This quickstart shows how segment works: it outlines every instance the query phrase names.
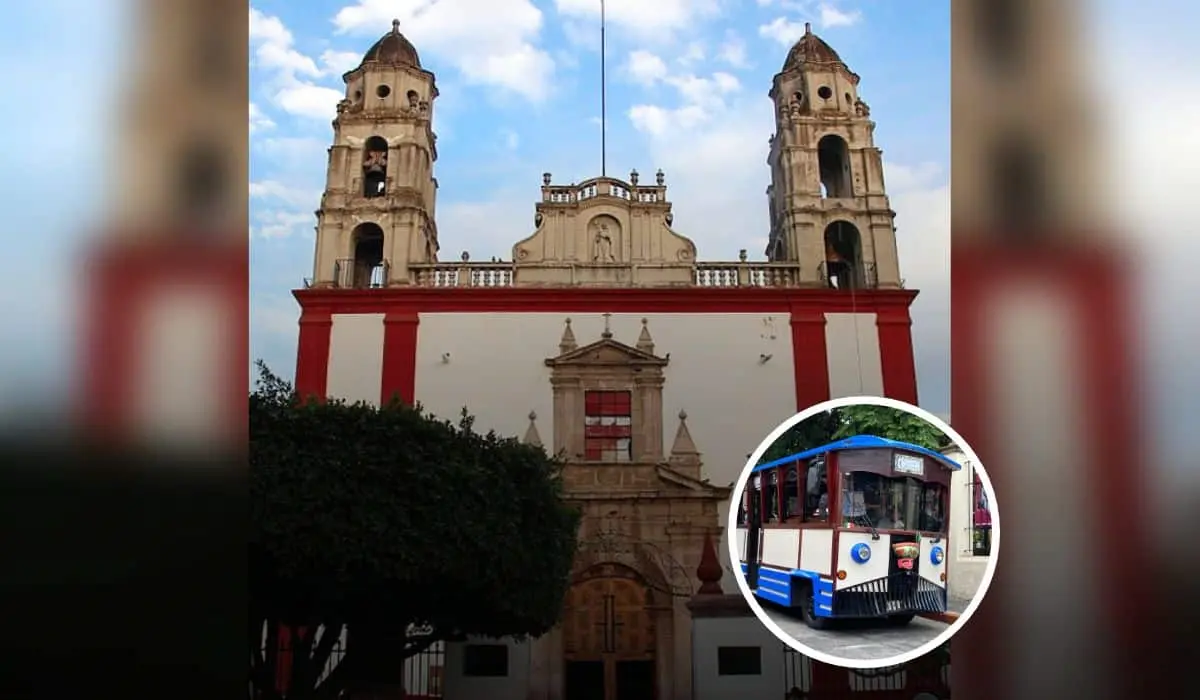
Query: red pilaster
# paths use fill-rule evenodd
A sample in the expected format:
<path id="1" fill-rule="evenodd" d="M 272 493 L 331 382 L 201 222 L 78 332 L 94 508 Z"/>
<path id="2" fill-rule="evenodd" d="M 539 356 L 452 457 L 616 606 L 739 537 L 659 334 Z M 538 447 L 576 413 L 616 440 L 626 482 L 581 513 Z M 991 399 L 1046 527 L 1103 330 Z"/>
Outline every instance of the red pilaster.
<path id="1" fill-rule="evenodd" d="M 1044 390 L 1051 392 L 1079 387 L 1081 414 L 1070 418 L 1081 422 L 1085 440 L 1070 447 L 1086 455 L 1088 478 L 1078 480 L 1094 510 L 1092 523 L 1106 534 L 1090 544 L 1097 548 L 1101 599 L 1094 614 L 1102 619 L 1109 652 L 1130 670 L 1113 673 L 1122 686 L 1113 689 L 1114 696 L 1145 696 L 1145 688 L 1169 671 L 1149 671 L 1164 654 L 1152 631 L 1162 612 L 1151 588 L 1147 520 L 1144 508 L 1145 463 L 1138 455 L 1140 440 L 1133 331 L 1134 313 L 1129 307 L 1131 276 L 1120 258 L 1102 249 L 1031 250 L 991 246 L 966 252 L 952 251 L 952 410 L 955 429 L 969 442 L 986 466 L 1005 521 L 1035 511 L 1026 502 L 1053 496 L 1012 492 L 1008 466 L 995 457 L 1006 435 L 1002 433 L 1004 407 L 999 402 L 995 332 L 989 325 L 987 311 L 995 302 L 1034 286 L 1071 310 L 1064 332 L 1078 333 L 1076 375 Z M 998 700 L 1006 696 L 1004 667 L 1011 664 L 1012 644 L 1025 635 L 1020 614 L 1015 614 L 996 591 L 1017 566 L 1022 573 L 1037 563 L 1025 551 L 1036 551 L 1036 542 L 1019 541 L 1005 528 L 1002 560 L 992 590 L 953 643 L 952 686 L 956 695 L 974 700 Z M 1121 528 L 1104 528 L 1116 512 L 1121 513 Z"/>
<path id="2" fill-rule="evenodd" d="M 830 400 L 830 385 L 828 373 L 828 361 L 825 326 L 826 318 L 823 312 L 818 310 L 793 308 L 791 315 L 791 326 L 793 350 L 794 376 L 797 410 L 801 411 L 809 407 Z"/>
<path id="3" fill-rule="evenodd" d="M 881 309 L 876 313 L 884 395 L 890 398 L 917 405 L 917 386 L 911 328 L 912 324 L 908 308 L 892 306 Z"/>
<path id="4" fill-rule="evenodd" d="M 327 382 L 332 324 L 332 315 L 327 309 L 315 310 L 304 309 L 299 322 L 299 333 L 295 387 L 298 394 L 323 399 L 327 397 Z"/>
<path id="5" fill-rule="evenodd" d="M 381 405 L 386 405 L 396 397 L 410 405 L 415 402 L 415 382 L 419 316 L 416 312 L 406 311 L 387 313 L 384 320 L 384 339 L 383 364 L 381 382 Z"/>

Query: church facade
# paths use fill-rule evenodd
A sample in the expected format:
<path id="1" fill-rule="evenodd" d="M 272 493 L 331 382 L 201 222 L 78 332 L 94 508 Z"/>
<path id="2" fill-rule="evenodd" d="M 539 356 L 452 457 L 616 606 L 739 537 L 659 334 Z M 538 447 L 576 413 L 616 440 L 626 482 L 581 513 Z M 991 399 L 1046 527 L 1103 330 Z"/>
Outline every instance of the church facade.
<path id="1" fill-rule="evenodd" d="M 396 24 L 345 77 L 318 220 L 313 276 L 294 294 L 301 307 L 296 387 L 303 393 L 380 403 L 398 397 L 449 419 L 467 407 L 481 429 L 519 437 L 564 458 L 567 495 L 583 510 L 579 552 L 561 623 L 551 634 L 526 642 L 476 640 L 447 649 L 443 680 L 447 696 L 505 698 L 701 698 L 695 658 L 713 644 L 699 639 L 691 603 L 701 588 L 697 575 L 706 541 L 716 541 L 724 571 L 723 590 L 736 591 L 722 541 L 730 487 L 759 441 L 794 412 L 833 397 L 868 394 L 917 402 L 909 307 L 917 293 L 902 284 L 893 221 L 868 108 L 858 93 L 859 79 L 829 45 L 808 30 L 791 50 L 772 87 L 777 126 L 769 147 L 771 232 L 764 260 L 702 261 L 694 241 L 674 229 L 667 174 L 602 177 L 564 185 L 545 173 L 532 212 L 533 233 L 515 235 L 510 261 L 477 262 L 466 251 L 444 260 L 435 214 L 437 142 L 432 128 L 436 83 Z"/>

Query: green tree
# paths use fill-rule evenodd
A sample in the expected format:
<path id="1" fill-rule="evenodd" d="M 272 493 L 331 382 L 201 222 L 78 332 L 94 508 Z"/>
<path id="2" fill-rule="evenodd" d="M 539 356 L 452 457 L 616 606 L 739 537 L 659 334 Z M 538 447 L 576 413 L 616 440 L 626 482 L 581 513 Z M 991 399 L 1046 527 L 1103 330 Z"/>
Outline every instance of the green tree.
<path id="1" fill-rule="evenodd" d="M 839 425 L 833 436 L 835 440 L 860 435 L 871 435 L 913 444 L 933 450 L 939 450 L 951 444 L 951 440 L 937 427 L 921 418 L 908 412 L 884 406 L 861 404 L 838 409 Z"/>
<path id="2" fill-rule="evenodd" d="M 921 418 L 905 411 L 877 405 L 860 404 L 832 409 L 809 417 L 793 426 L 775 441 L 764 454 L 759 463 L 765 463 L 842 439 L 860 435 L 871 435 L 909 443 L 935 450 L 939 450 L 951 444 L 951 440 L 935 426 Z"/>
<path id="3" fill-rule="evenodd" d="M 260 378 L 249 404 L 251 524 L 250 565 L 252 684 L 262 700 L 282 697 L 275 690 L 277 640 L 259 645 L 264 627 L 271 636 L 282 625 L 324 633 L 306 635 L 294 647 L 287 698 L 326 699 L 368 688 L 401 688 L 403 660 L 437 641 L 468 635 L 524 637 L 548 632 L 558 621 L 575 552 L 579 513 L 562 499 L 561 465 L 538 448 L 507 438 L 475 432 L 466 409 L 458 425 L 432 418 L 419 408 L 396 403 L 382 408 L 336 401 L 299 400 L 292 388 L 259 363 Z M 317 684 L 342 629 L 347 635 L 346 651 L 332 673 Z M 408 633 L 417 626 L 432 631 L 416 639 Z"/>

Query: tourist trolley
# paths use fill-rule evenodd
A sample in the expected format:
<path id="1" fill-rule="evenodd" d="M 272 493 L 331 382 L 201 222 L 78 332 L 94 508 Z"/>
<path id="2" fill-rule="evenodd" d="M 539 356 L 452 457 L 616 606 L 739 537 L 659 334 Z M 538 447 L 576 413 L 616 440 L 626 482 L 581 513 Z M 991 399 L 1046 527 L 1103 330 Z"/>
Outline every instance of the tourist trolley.
<path id="1" fill-rule="evenodd" d="M 839 618 L 878 618 L 905 625 L 918 613 L 946 612 L 949 496 L 950 474 L 961 466 L 937 452 L 915 445 L 863 434 L 754 467 L 741 498 L 735 535 L 737 552 L 748 587 L 761 600 L 797 610 L 808 625 L 818 629 Z"/>

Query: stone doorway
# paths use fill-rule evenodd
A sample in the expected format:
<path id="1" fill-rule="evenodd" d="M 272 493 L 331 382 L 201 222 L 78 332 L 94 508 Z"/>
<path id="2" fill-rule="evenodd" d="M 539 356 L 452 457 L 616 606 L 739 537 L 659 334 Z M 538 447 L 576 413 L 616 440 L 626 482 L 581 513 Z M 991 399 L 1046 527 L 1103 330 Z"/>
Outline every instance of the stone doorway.
<path id="1" fill-rule="evenodd" d="M 563 618 L 564 700 L 655 700 L 657 696 L 656 631 L 649 590 L 636 573 L 623 565 L 605 564 L 589 570 L 568 591 Z"/>

